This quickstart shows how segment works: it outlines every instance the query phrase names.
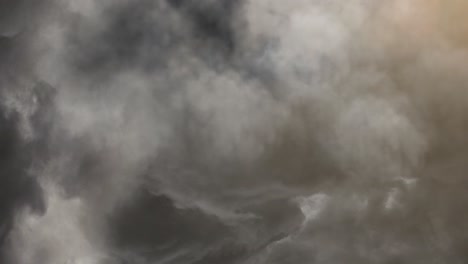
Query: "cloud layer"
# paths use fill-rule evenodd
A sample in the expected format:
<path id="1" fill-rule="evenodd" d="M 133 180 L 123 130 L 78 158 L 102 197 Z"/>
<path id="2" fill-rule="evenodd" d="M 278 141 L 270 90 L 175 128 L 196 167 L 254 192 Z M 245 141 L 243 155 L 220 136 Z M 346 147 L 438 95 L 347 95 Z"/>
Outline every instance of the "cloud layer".
<path id="1" fill-rule="evenodd" d="M 467 239 L 465 177 L 468 143 L 464 137 L 468 124 L 467 83 L 468 31 L 463 13 L 468 6 L 456 0 L 402 0 L 387 2 L 373 0 L 327 1 L 207 0 L 29 1 L 0 1 L 0 231 L 1 263 L 23 264 L 200 263 L 284 264 L 293 263 L 465 263 Z"/>

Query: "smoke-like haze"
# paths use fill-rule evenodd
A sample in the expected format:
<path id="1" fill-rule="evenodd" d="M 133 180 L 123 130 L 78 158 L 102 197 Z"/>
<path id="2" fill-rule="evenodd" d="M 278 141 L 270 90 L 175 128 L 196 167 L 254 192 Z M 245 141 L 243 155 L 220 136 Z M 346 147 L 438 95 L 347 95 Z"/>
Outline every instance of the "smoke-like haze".
<path id="1" fill-rule="evenodd" d="M 282 0 L 5 0 L 0 2 L 0 264 L 231 264 L 448 263 L 468 263 L 468 128 L 468 4 L 461 0 Z"/>

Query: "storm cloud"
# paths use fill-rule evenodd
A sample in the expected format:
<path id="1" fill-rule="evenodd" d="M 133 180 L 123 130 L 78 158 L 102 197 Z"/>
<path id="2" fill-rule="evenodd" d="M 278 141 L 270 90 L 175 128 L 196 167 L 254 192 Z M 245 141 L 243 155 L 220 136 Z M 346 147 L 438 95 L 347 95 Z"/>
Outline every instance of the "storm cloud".
<path id="1" fill-rule="evenodd" d="M 279 1 L 261 0 L 138 0 L 30 1 L 0 1 L 0 262 L 9 264 L 218 263 L 255 264 L 318 263 L 465 263 L 468 233 L 466 181 L 468 142 L 464 135 L 468 126 L 468 64 L 468 33 L 465 16 L 468 6 L 459 1 L 306 0 Z"/>

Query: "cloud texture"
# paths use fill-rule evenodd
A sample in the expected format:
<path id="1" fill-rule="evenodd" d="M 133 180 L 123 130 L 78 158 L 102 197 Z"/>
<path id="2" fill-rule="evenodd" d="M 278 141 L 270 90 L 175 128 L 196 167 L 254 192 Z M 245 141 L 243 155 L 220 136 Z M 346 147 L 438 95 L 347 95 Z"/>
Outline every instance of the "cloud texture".
<path id="1" fill-rule="evenodd" d="M 29 1 L 0 1 L 0 262 L 10 264 L 98 264 L 131 263 L 198 264 L 235 263 L 242 264 L 433 263 L 465 263 L 468 232 L 466 159 L 468 155 L 468 143 L 465 134 L 468 128 L 468 30 L 465 15 L 468 5 L 459 0 L 385 0 L 300 0 L 282 1 L 260 0 L 65 0 Z"/>

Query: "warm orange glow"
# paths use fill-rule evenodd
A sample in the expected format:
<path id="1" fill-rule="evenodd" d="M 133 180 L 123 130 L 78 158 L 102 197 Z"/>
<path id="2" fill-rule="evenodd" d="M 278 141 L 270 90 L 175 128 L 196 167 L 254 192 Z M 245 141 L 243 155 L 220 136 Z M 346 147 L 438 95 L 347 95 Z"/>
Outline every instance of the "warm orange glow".
<path id="1" fill-rule="evenodd" d="M 439 18 L 439 25 L 442 30 L 446 35 L 448 37 L 455 42 L 462 45 L 468 45 L 468 1 L 462 0 L 444 0 L 446 1 L 439 0 Z"/>
<path id="2" fill-rule="evenodd" d="M 421 47 L 429 45 L 435 45 L 443 43 L 453 46 L 468 46 L 468 1 L 462 0 L 397 0 L 383 4 L 376 17 L 376 21 L 374 27 L 377 35 L 391 45 L 399 45 L 403 39 L 407 45 L 413 44 L 414 47 Z"/>

